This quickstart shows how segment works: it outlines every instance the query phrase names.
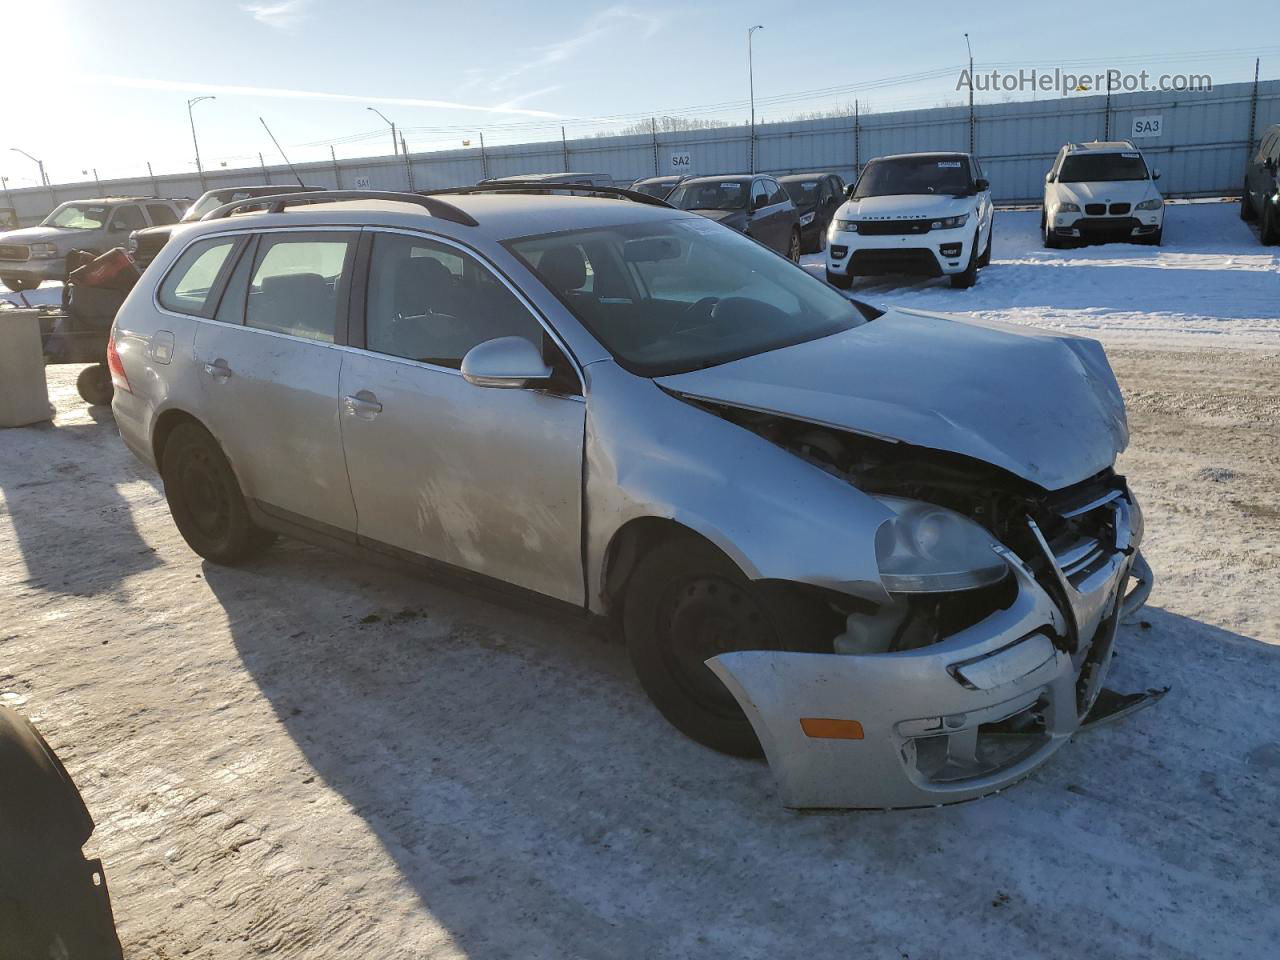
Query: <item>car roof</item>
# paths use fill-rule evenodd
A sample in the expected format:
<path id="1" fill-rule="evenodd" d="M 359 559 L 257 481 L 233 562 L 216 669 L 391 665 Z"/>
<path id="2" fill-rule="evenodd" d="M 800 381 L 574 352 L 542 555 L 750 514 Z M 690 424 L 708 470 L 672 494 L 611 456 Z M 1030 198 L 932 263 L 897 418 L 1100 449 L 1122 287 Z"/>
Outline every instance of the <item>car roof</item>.
<path id="1" fill-rule="evenodd" d="M 608 174 L 587 172 L 565 172 L 563 173 L 545 173 L 516 175 L 491 179 L 481 182 L 498 182 L 546 181 L 550 182 L 557 181 L 568 182 L 570 178 L 595 177 L 610 179 Z"/>
<path id="2" fill-rule="evenodd" d="M 683 181 L 687 184 L 749 180 L 756 176 L 766 176 L 772 178 L 771 175 L 761 173 L 753 174 L 742 173 L 738 174 L 707 175 L 690 177 Z"/>
<path id="3" fill-rule="evenodd" d="M 1120 140 L 1118 141 L 1093 141 L 1081 143 L 1072 143 L 1065 145 L 1068 153 L 1106 153 L 1129 152 L 1141 152 L 1130 140 Z"/>
<path id="4" fill-rule="evenodd" d="M 794 182 L 814 179 L 836 175 L 830 171 L 816 171 L 816 172 L 788 174 L 777 178 L 780 182 Z"/>
<path id="5" fill-rule="evenodd" d="M 912 158 L 932 158 L 936 157 L 957 158 L 971 158 L 971 154 L 961 151 L 930 151 L 924 152 L 898 154 L 881 156 L 872 158 L 872 162 L 879 160 L 896 160 Z"/>
<path id="6" fill-rule="evenodd" d="M 212 220 L 202 220 L 189 225 L 198 232 L 290 226 L 385 226 L 428 230 L 464 239 L 475 237 L 499 241 L 566 230 L 586 229 L 698 216 L 669 207 L 617 199 L 575 195 L 541 194 L 477 194 L 451 194 L 440 198 L 476 220 L 477 226 L 462 225 L 430 214 L 422 205 L 409 201 L 370 199 L 317 202 L 288 207 L 280 213 L 250 212 Z"/>

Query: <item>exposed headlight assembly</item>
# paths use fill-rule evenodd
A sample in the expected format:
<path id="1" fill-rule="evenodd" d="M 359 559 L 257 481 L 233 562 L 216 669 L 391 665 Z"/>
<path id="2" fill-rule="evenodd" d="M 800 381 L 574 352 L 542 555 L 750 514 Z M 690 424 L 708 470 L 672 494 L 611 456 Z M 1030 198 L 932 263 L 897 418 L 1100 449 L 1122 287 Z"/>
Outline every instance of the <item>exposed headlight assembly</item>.
<path id="1" fill-rule="evenodd" d="M 934 230 L 945 229 L 954 229 L 964 226 L 969 218 L 969 214 L 965 213 L 960 215 L 933 221 L 930 224 L 930 229 Z"/>
<path id="2" fill-rule="evenodd" d="M 877 530 L 875 546 L 881 579 L 888 592 L 933 593 L 974 589 L 999 582 L 1007 573 L 1007 564 L 993 549 L 997 542 L 985 529 L 957 512 L 916 500 L 887 496 L 876 497 L 895 514 Z"/>
<path id="3" fill-rule="evenodd" d="M 854 233 L 858 232 L 858 221 L 848 220 L 835 220 L 833 223 L 835 228 L 835 232 L 847 232 Z"/>
<path id="4" fill-rule="evenodd" d="M 29 249 L 31 258 L 36 259 L 50 259 L 58 256 L 58 252 L 56 246 L 51 243 L 35 243 L 30 245 Z"/>
<path id="5" fill-rule="evenodd" d="M 1136 205 L 1136 210 L 1151 211 L 1163 208 L 1164 200 L 1158 197 L 1141 202 Z"/>
<path id="6" fill-rule="evenodd" d="M 1073 212 L 1077 213 L 1080 212 L 1080 207 L 1078 204 L 1071 202 L 1060 202 L 1057 209 L 1059 213 Z"/>
<path id="7" fill-rule="evenodd" d="M 809 226 L 814 220 L 816 215 L 814 212 L 811 212 L 800 215 L 799 222 L 801 226 Z"/>

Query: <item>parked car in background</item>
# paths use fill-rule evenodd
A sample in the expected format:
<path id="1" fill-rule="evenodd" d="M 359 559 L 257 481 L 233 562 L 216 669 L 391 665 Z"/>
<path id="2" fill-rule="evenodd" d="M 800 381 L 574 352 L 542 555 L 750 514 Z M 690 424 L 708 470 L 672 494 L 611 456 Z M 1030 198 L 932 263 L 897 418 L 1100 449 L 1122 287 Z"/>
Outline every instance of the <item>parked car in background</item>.
<path id="1" fill-rule="evenodd" d="M 325 187 L 276 184 L 226 187 L 209 190 L 186 209 L 178 222 L 186 223 L 199 220 L 207 213 L 221 205 L 254 197 L 282 195 L 304 192 L 323 191 Z M 140 268 L 145 268 L 168 241 L 172 232 L 172 223 L 135 230 L 131 233 L 125 248 Z"/>
<path id="2" fill-rule="evenodd" d="M 1260 239 L 1263 244 L 1272 245 L 1280 243 L 1280 124 L 1271 126 L 1264 134 L 1257 152 L 1250 158 L 1246 169 L 1241 206 L 1241 218 L 1247 221 L 1260 221 Z"/>
<path id="3" fill-rule="evenodd" d="M 662 199 L 666 199 L 675 187 L 688 177 L 683 175 L 666 175 L 638 179 L 630 186 L 632 190 Z"/>
<path id="4" fill-rule="evenodd" d="M 116 246 L 124 246 L 131 231 L 153 225 L 171 224 L 178 221 L 186 207 L 185 201 L 144 197 L 118 197 L 63 202 L 37 226 L 0 233 L 0 280 L 9 290 L 18 291 L 33 289 L 46 280 L 63 281 L 66 274 L 66 256 L 73 248 L 100 254 Z"/>
<path id="5" fill-rule="evenodd" d="M 11 230 L 16 229 L 21 226 L 15 209 L 11 207 L 0 207 L 0 230 Z"/>
<path id="6" fill-rule="evenodd" d="M 794 261 L 799 261 L 801 249 L 799 216 L 790 197 L 775 178 L 762 175 L 726 175 L 689 178 L 678 185 L 666 199 L 673 206 L 696 213 L 743 233 Z"/>
<path id="7" fill-rule="evenodd" d="M 968 288 L 976 282 L 978 269 L 989 264 L 993 240 L 994 210 L 988 181 L 977 158 L 967 153 L 920 153 L 873 158 L 863 169 L 846 202 L 837 210 L 829 232 L 826 269 L 828 282 L 847 290 L 855 277 L 864 275 L 909 274 L 931 277 L 948 276 L 953 287 Z"/>
<path id="8" fill-rule="evenodd" d="M 1129 140 L 1064 145 L 1046 177 L 1041 223 L 1044 247 L 1053 248 L 1072 241 L 1085 242 L 1131 241 L 1159 245 L 1162 240 L 1164 201 L 1155 184 L 1161 173 L 1148 167 L 1141 152 Z"/>
<path id="9" fill-rule="evenodd" d="M 843 201 L 846 188 L 843 179 L 835 173 L 808 173 L 783 176 L 778 179 L 791 198 L 798 212 L 803 252 L 819 252 L 826 249 L 827 233 L 834 214 Z"/>
<path id="10" fill-rule="evenodd" d="M 1113 464 L 1128 442 L 1123 399 L 1100 343 L 1061 333 L 862 305 L 734 231 L 660 204 L 580 196 L 487 194 L 438 196 L 334 193 L 333 201 L 193 223 L 161 252 L 117 315 L 108 354 L 116 388 L 114 418 L 127 448 L 160 472 L 173 520 L 190 547 L 211 563 L 236 564 L 264 551 L 276 532 L 369 555 L 389 555 L 608 619 L 621 629 L 640 682 L 659 710 L 689 737 L 728 753 L 769 756 L 788 806 L 931 806 L 987 795 L 1027 775 L 1072 738 L 1100 698 L 1120 620 L 1142 604 L 1152 577 L 1141 557 L 1142 511 Z"/>
<path id="11" fill-rule="evenodd" d="M 550 184 L 562 183 L 571 185 L 600 186 L 612 187 L 614 183 L 613 178 L 607 174 L 596 173 L 566 172 L 564 173 L 550 173 L 528 174 L 496 178 L 489 178 L 479 181 L 480 184 L 493 183 L 520 182 L 534 182 Z"/>

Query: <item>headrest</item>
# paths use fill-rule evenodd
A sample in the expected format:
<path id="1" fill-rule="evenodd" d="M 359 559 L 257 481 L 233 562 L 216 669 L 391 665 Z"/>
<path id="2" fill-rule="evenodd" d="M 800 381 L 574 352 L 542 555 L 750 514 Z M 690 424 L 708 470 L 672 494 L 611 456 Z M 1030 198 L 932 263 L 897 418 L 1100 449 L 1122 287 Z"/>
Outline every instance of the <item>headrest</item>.
<path id="1" fill-rule="evenodd" d="M 327 285 L 326 281 L 321 275 L 314 273 L 292 273 L 265 277 L 263 281 L 263 294 L 269 294 L 273 297 L 286 297 L 302 295 L 314 295 L 319 292 L 324 292 Z"/>
<path id="2" fill-rule="evenodd" d="M 585 284 L 587 275 L 585 258 L 578 247 L 571 245 L 563 245 L 546 250 L 538 263 L 538 271 L 553 289 L 560 292 L 571 292 L 581 289 Z"/>

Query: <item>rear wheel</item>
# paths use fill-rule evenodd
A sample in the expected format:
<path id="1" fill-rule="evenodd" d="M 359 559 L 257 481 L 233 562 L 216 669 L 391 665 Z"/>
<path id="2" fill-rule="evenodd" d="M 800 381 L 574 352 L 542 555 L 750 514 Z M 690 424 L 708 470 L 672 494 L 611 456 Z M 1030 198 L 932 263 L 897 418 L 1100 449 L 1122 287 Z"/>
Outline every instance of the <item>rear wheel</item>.
<path id="1" fill-rule="evenodd" d="M 826 273 L 826 278 L 827 282 L 838 289 L 847 290 L 851 288 L 853 278 L 847 274 L 834 274 L 829 269 Z"/>
<path id="2" fill-rule="evenodd" d="M 827 611 L 786 584 L 761 584 L 750 581 L 732 561 L 712 545 L 694 536 L 679 536 L 655 547 L 639 562 L 628 587 L 623 615 L 628 652 L 642 687 L 665 718 L 687 736 L 714 749 L 737 756 L 760 756 L 762 752 L 756 734 L 734 697 L 704 662 L 719 654 L 743 650 L 831 651 L 831 639 L 839 628 Z"/>
<path id="3" fill-rule="evenodd" d="M 14 292 L 21 292 L 38 288 L 40 280 L 20 278 L 2 278 L 0 281 L 5 287 Z"/>
<path id="4" fill-rule="evenodd" d="M 1247 180 L 1242 190 L 1242 196 L 1240 210 L 1240 216 L 1243 221 L 1247 222 L 1251 222 L 1257 219 L 1250 200 L 1248 185 Z"/>
<path id="5" fill-rule="evenodd" d="M 234 473 L 216 441 L 202 426 L 184 422 L 175 428 L 165 444 L 161 467 L 164 489 L 174 521 L 186 542 L 198 554 L 214 563 L 229 565 L 245 561 L 262 552 L 275 537 L 251 522 L 243 496 Z"/>
<path id="6" fill-rule="evenodd" d="M 114 389 L 109 368 L 104 364 L 96 364 L 83 369 L 78 376 L 76 386 L 81 397 L 92 406 L 108 405 L 113 401 Z"/>
<path id="7" fill-rule="evenodd" d="M 788 249 L 788 258 L 795 263 L 799 262 L 801 255 L 801 237 L 799 229 L 793 229 L 791 233 Z"/>

